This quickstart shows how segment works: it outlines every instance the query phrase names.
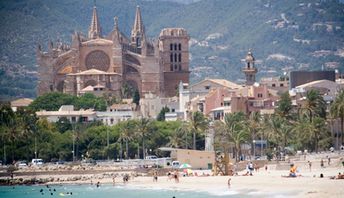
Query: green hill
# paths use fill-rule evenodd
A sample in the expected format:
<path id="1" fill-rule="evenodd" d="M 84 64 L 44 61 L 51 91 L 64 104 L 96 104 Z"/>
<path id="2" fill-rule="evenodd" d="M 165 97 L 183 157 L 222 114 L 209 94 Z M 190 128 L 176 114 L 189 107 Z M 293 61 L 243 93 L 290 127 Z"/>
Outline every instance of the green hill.
<path id="1" fill-rule="evenodd" d="M 169 1 L 111 0 L 97 0 L 97 8 L 104 34 L 108 33 L 113 27 L 113 17 L 118 15 L 120 29 L 125 33 L 129 34 L 134 18 L 136 4 L 141 6 L 146 31 L 150 37 L 157 37 L 161 29 L 165 27 L 183 27 L 187 29 L 191 37 L 191 77 L 193 82 L 200 80 L 206 76 L 226 78 L 233 81 L 240 81 L 243 77 L 239 69 L 244 64 L 240 61 L 246 54 L 249 48 L 252 48 L 254 55 L 258 61 L 259 75 L 276 75 L 292 69 L 302 69 L 311 70 L 324 68 L 329 69 L 342 69 L 344 65 L 344 5 L 337 0 L 290 0 L 286 1 L 274 0 L 202 0 L 194 3 L 184 4 Z M 49 40 L 62 40 L 70 43 L 71 35 L 75 30 L 86 33 L 90 23 L 93 1 L 67 0 L 14 0 L 0 2 L 0 67 L 0 99 L 22 96 L 29 97 L 34 97 L 36 80 L 35 45 L 40 42 L 45 47 Z"/>

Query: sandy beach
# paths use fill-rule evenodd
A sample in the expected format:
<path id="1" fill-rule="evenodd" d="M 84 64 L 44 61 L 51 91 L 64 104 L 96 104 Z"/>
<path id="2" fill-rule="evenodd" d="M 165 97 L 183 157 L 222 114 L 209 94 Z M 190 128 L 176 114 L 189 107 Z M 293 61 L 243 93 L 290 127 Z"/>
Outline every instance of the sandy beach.
<path id="1" fill-rule="evenodd" d="M 312 170 L 310 170 L 307 161 L 298 161 L 294 163 L 298 166 L 298 174 L 302 175 L 295 178 L 285 178 L 281 175 L 288 175 L 288 170 L 287 166 L 284 170 L 279 170 L 277 164 L 271 163 L 268 164 L 268 169 L 261 168 L 258 172 L 254 172 L 252 176 L 242 176 L 246 171 L 240 171 L 237 176 L 180 176 L 180 181 L 177 183 L 166 176 L 159 176 L 157 182 L 153 182 L 153 176 L 132 176 L 127 184 L 123 184 L 122 176 L 127 173 L 133 175 L 133 171 L 116 170 L 102 171 L 85 171 L 86 174 L 81 174 L 76 172 L 67 174 L 60 173 L 55 175 L 52 171 L 46 174 L 35 175 L 17 176 L 23 178 L 28 179 L 32 177 L 53 180 L 48 184 L 77 184 L 94 185 L 99 181 L 101 185 L 105 184 L 118 185 L 124 185 L 130 188 L 163 189 L 185 191 L 206 192 L 215 195 L 232 195 L 236 194 L 259 195 L 279 196 L 302 197 L 343 197 L 344 193 L 344 180 L 330 179 L 331 176 L 336 176 L 339 172 L 344 173 L 344 169 L 341 164 L 342 158 L 332 159 L 331 165 L 326 164 L 325 168 L 320 168 L 320 160 L 313 160 Z M 227 183 L 229 178 L 231 178 L 231 184 L 229 188 Z M 203 171 L 197 169 L 198 175 L 201 175 Z M 321 172 L 325 178 L 320 178 Z M 115 184 L 112 183 L 115 176 Z"/>

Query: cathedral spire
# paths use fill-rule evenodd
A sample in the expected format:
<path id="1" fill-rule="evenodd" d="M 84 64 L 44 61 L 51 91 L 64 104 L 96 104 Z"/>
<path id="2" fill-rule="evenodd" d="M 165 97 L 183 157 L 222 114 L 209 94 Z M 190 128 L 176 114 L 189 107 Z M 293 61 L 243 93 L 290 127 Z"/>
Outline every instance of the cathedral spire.
<path id="1" fill-rule="evenodd" d="M 141 11 L 139 6 L 137 6 L 136 11 L 135 20 L 134 25 L 132 31 L 132 36 L 139 34 L 142 34 L 144 32 L 144 28 L 141 15 Z"/>
<path id="2" fill-rule="evenodd" d="M 89 38 L 94 39 L 101 37 L 101 29 L 98 17 L 96 5 L 94 5 L 93 9 L 93 13 L 91 23 L 89 29 L 88 36 Z"/>
<path id="3" fill-rule="evenodd" d="M 144 28 L 142 20 L 141 11 L 139 6 L 137 6 L 136 11 L 135 20 L 131 34 L 131 42 L 133 46 L 137 47 L 141 47 L 141 43 L 142 39 L 144 36 Z"/>

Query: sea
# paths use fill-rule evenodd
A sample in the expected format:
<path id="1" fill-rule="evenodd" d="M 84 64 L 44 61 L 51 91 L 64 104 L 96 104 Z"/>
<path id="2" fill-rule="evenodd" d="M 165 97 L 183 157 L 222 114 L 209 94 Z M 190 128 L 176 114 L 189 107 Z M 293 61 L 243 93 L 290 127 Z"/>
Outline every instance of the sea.
<path id="1" fill-rule="evenodd" d="M 284 194 L 263 194 L 255 191 L 237 192 L 229 190 L 230 189 L 220 191 L 208 192 L 199 192 L 179 190 L 153 189 L 116 185 L 116 186 L 110 184 L 106 185 L 102 185 L 99 187 L 88 185 L 53 185 L 45 186 L 41 185 L 25 186 L 0 186 L 0 198 L 29 198 L 62 197 L 85 198 L 221 198 L 230 197 L 228 198 L 263 197 L 292 197 L 292 195 Z"/>

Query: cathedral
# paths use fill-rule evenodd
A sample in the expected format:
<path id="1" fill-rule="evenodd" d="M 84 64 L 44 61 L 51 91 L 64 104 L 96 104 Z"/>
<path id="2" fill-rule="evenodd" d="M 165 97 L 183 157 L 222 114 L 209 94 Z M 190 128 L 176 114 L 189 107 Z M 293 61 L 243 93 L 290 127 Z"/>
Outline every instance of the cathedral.
<path id="1" fill-rule="evenodd" d="M 49 92 L 57 91 L 75 95 L 81 95 L 88 92 L 98 95 L 106 94 L 109 96 L 121 97 L 123 94 L 124 87 L 139 91 L 141 97 L 148 93 L 152 93 L 158 96 L 165 97 L 171 97 L 176 95 L 179 82 L 189 83 L 189 47 L 188 45 L 189 37 L 185 29 L 181 28 L 166 28 L 161 31 L 158 38 L 153 40 L 148 39 L 145 32 L 140 7 L 137 5 L 135 20 L 129 37 L 123 34 L 118 27 L 118 18 L 114 16 L 114 21 L 113 30 L 107 35 L 103 35 L 101 26 L 99 22 L 97 10 L 96 6 L 94 6 L 90 25 L 87 36 L 76 31 L 72 36 L 72 41 L 70 45 L 64 44 L 60 42 L 55 43 L 51 42 L 48 45 L 48 50 L 45 52 L 39 44 L 37 48 L 37 59 L 39 78 L 37 90 L 39 95 Z"/>

